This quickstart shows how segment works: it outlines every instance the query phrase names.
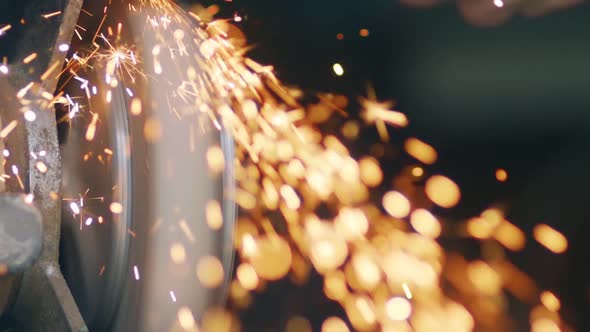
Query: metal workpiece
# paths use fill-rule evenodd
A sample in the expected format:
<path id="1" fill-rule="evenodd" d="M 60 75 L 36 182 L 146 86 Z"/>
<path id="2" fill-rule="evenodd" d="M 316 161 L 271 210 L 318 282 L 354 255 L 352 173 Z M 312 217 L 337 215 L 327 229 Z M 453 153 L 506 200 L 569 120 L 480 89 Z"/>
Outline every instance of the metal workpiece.
<path id="1" fill-rule="evenodd" d="M 61 165 L 55 113 L 52 106 L 42 102 L 41 91 L 54 93 L 66 53 L 59 50 L 59 45 L 70 43 L 81 10 L 82 0 L 64 0 L 50 1 L 34 0 L 25 2 L 24 15 L 26 23 L 14 47 L 14 53 L 9 60 L 10 72 L 9 83 L 2 83 L 10 93 L 1 93 L 3 106 L 0 110 L 3 124 L 17 119 L 19 126 L 3 141 L 11 153 L 9 165 L 17 165 L 22 180 L 17 188 L 12 180 L 6 190 L 30 193 L 37 211 L 32 207 L 9 201 L 13 194 L 4 194 L 0 199 L 0 218 L 8 218 L 0 222 L 0 251 L 7 244 L 5 252 L 11 263 L 8 270 L 11 274 L 0 280 L 0 294 L 18 295 L 9 313 L 18 321 L 26 331 L 85 331 L 86 327 L 60 271 L 58 261 L 61 215 Z M 14 92 L 19 90 L 31 82 L 37 83 L 25 97 L 29 101 L 28 110 L 35 113 L 35 121 L 24 121 L 20 104 Z M 35 61 L 26 65 L 20 61 L 34 51 L 37 55 Z M 60 15 L 46 19 L 43 14 L 59 11 Z M 0 316 L 11 303 L 0 303 Z M 35 166 L 41 160 L 48 168 L 41 170 Z M 40 259 L 31 267 L 27 267 L 38 254 Z M 42 81 L 41 76 L 46 72 L 50 72 Z M 22 221 L 17 228 L 13 222 Z"/>
<path id="2" fill-rule="evenodd" d="M 20 323 L 24 331 L 38 332 L 47 331 L 82 332 L 88 331 L 84 321 L 80 313 L 56 262 L 48 262 L 40 261 L 29 270 L 24 275 L 13 315 Z"/>
<path id="3" fill-rule="evenodd" d="M 0 197 L 0 274 L 14 274 L 23 272 L 32 265 L 39 256 L 42 248 L 42 229 L 41 216 L 38 211 L 32 204 L 25 201 L 25 196 L 20 194 L 3 193 Z"/>

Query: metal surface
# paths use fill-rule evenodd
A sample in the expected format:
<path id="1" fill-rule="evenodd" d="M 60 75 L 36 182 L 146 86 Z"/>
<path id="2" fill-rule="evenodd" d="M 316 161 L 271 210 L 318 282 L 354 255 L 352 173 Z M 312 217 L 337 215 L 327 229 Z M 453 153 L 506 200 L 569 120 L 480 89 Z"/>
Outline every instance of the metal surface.
<path id="1" fill-rule="evenodd" d="M 232 272 L 233 238 L 235 215 L 235 203 L 230 199 L 235 181 L 233 174 L 233 141 L 230 135 L 217 129 L 207 121 L 203 121 L 204 128 L 199 128 L 198 114 L 190 115 L 190 104 L 173 94 L 174 84 L 162 84 L 155 80 L 149 82 L 142 92 L 151 101 L 144 111 L 146 118 L 157 121 L 161 125 L 162 135 L 158 140 L 144 143 L 148 152 L 144 157 L 149 165 L 149 173 L 142 175 L 149 186 L 147 201 L 152 203 L 149 207 L 150 233 L 146 244 L 147 253 L 143 260 L 142 268 L 145 278 L 140 301 L 140 322 L 135 328 L 141 331 L 158 331 L 169 330 L 177 321 L 177 308 L 169 303 L 176 302 L 189 307 L 195 316 L 200 317 L 210 306 L 223 304 Z M 215 289 L 207 289 L 195 281 L 194 272 L 199 260 L 206 255 L 212 255 L 222 260 L 226 283 Z M 226 163 L 225 173 L 220 176 L 211 176 L 205 156 L 209 147 L 219 145 L 224 151 Z M 145 17 L 138 16 L 131 26 L 141 38 L 140 44 L 143 50 L 151 50 L 157 45 L 163 45 L 165 37 L 150 33 L 143 33 Z M 223 229 L 214 232 L 207 226 L 205 212 L 206 203 L 212 199 L 220 201 L 223 208 Z M 186 68 L 193 66 L 197 72 L 203 69 L 190 57 L 161 58 L 157 59 L 163 68 Z M 170 249 L 174 243 L 183 245 L 190 253 L 182 264 L 174 264 L 170 258 Z M 184 71 L 166 71 L 166 81 L 181 83 L 184 79 Z M 192 239 L 177 227 L 183 220 L 194 235 Z M 144 68 L 153 68 L 154 57 L 144 56 Z M 181 120 L 169 110 L 181 110 L 189 108 Z M 187 52 L 194 55 L 200 51 L 187 45 Z M 132 122 L 135 126 L 144 124 Z M 143 15 L 156 14 L 147 12 Z"/>
<path id="2" fill-rule="evenodd" d="M 4 273 L 0 273 L 0 316 L 6 313 L 15 301 L 22 274 L 8 274 L 7 268 Z M 17 116 L 19 106 L 16 99 L 16 93 L 12 87 L 6 80 L 2 79 L 0 82 L 0 99 L 3 103 L 0 103 L 0 117 L 3 123 L 7 123 L 18 117 Z M 24 151 L 26 144 L 26 137 L 23 126 L 16 128 L 8 137 L 0 141 L 2 149 L 7 148 L 14 151 Z M 14 181 L 0 182 L 0 187 L 2 194 L 6 190 L 16 192 L 20 190 L 19 185 Z M 17 153 L 9 159 L 12 163 L 20 168 L 25 166 L 25 154 Z M 3 163 L 5 159 L 3 155 L 0 155 Z"/>
<path id="3" fill-rule="evenodd" d="M 66 141 L 62 148 L 64 163 L 64 198 L 75 199 L 89 188 L 86 215 L 104 216 L 104 223 L 80 226 L 80 215 L 73 215 L 67 205 L 63 209 L 63 249 L 61 254 L 62 270 L 83 315 L 91 331 L 167 331 L 176 321 L 178 307 L 170 304 L 171 291 L 198 316 L 210 305 L 221 304 L 225 301 L 233 267 L 233 239 L 236 208 L 232 200 L 235 180 L 231 163 L 222 176 L 210 177 L 205 157 L 208 147 L 220 144 L 226 160 L 234 160 L 233 141 L 228 133 L 212 128 L 203 132 L 195 117 L 180 119 L 166 109 L 154 105 L 167 105 L 178 109 L 188 107 L 173 98 L 173 86 L 156 79 L 139 80 L 131 86 L 120 76 L 118 88 L 106 87 L 100 71 L 84 73 L 90 84 L 98 86 L 98 96 L 90 99 L 91 109 L 98 113 L 101 120 L 91 144 L 84 139 L 88 123 L 79 119 L 71 123 Z M 146 18 L 138 14 L 136 23 L 126 16 L 127 10 L 117 10 L 114 2 L 104 25 L 122 22 L 125 27 L 120 42 L 133 41 L 138 50 L 152 50 L 154 40 L 142 33 Z M 213 290 L 202 288 L 195 279 L 194 271 L 198 260 L 205 255 L 214 255 L 220 259 L 226 272 L 224 284 Z M 205 221 L 205 206 L 211 198 L 223 203 L 224 225 L 220 231 L 210 231 Z M 160 121 L 164 134 L 158 142 L 148 142 L 144 135 L 144 126 L 147 119 Z M 176 243 L 182 243 L 188 254 L 184 264 L 172 265 L 169 248 Z M 144 102 L 141 115 L 129 115 L 130 98 L 125 92 L 127 87 Z M 83 162 L 80 156 L 87 153 L 104 156 L 105 147 L 113 152 L 103 163 Z M 119 202 L 124 206 L 121 214 L 113 215 L 108 208 L 111 201 Z M 150 57 L 137 51 L 143 68 L 150 68 Z M 178 73 L 166 73 L 166 80 L 179 80 Z M 111 102 L 105 102 L 104 93 L 112 91 Z M 74 83 L 65 91 L 79 91 L 79 86 Z M 91 203 L 92 197 L 103 197 L 104 202 Z M 180 59 L 178 65 L 189 66 Z"/>
<path id="4" fill-rule="evenodd" d="M 35 207 L 30 204 L 26 203 L 24 195 L 5 193 L 0 196 L 0 269 L 12 274 L 23 272 L 33 264 L 40 254 L 42 245 L 42 233 L 41 216 Z"/>
<path id="5" fill-rule="evenodd" d="M 86 329 L 57 264 L 60 229 L 60 203 L 59 195 L 61 178 L 60 163 L 55 115 L 52 110 L 42 107 L 40 103 L 33 103 L 31 110 L 36 114 L 36 120 L 31 122 L 23 120 L 17 109 L 8 109 L 3 118 L 20 117 L 21 127 L 25 129 L 25 138 L 15 133 L 16 140 L 11 150 L 13 156 L 23 156 L 20 174 L 28 174 L 28 178 L 23 176 L 25 191 L 30 192 L 35 196 L 34 202 L 42 216 L 44 233 L 41 257 L 35 265 L 24 273 L 17 299 L 12 314 L 23 326 L 26 331 L 80 331 Z M 62 43 L 70 42 L 83 0 L 51 1 L 36 0 L 27 2 L 24 15 L 27 24 L 25 32 L 14 47 L 16 51 L 11 61 L 11 82 L 17 91 L 32 81 L 39 81 L 39 77 L 53 64 L 62 65 L 65 55 L 57 47 Z M 58 77 L 54 75 L 39 83 L 41 90 L 54 92 Z M 46 151 L 42 161 L 48 166 L 47 172 L 43 173 L 34 166 L 37 161 L 31 152 Z M 18 64 L 20 60 L 33 52 L 38 54 L 36 61 L 30 65 Z M 62 14 L 50 20 L 42 18 L 41 14 L 56 11 L 60 10 Z M 42 98 L 33 92 L 29 99 Z"/>
<path id="6" fill-rule="evenodd" d="M 131 238 L 129 231 L 139 227 L 133 226 L 130 214 L 131 201 L 131 174 L 127 104 L 123 87 L 121 84 L 117 89 L 113 89 L 112 102 L 106 105 L 103 99 L 96 99 L 91 108 L 99 111 L 105 117 L 97 129 L 95 140 L 104 144 L 90 144 L 85 140 L 86 124 L 81 121 L 75 121 L 70 125 L 68 135 L 61 148 L 64 161 L 63 195 L 68 199 L 78 199 L 87 189 L 82 215 L 73 215 L 67 205 L 63 206 L 61 267 L 82 314 L 90 328 L 97 331 L 106 330 L 118 309 L 125 280 L 129 274 L 128 256 Z M 113 150 L 113 155 L 105 164 L 84 162 L 80 156 L 91 151 L 95 156 L 103 153 L 104 145 Z M 87 226 L 82 223 L 86 216 L 103 216 L 104 223 Z M 108 204 L 113 201 L 119 202 L 125 209 L 119 214 L 111 214 Z"/>

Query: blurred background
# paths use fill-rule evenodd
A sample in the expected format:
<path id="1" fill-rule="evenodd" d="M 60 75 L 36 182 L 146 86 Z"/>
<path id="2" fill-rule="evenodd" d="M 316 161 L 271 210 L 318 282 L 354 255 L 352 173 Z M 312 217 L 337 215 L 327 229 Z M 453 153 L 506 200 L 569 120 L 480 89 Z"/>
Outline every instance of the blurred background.
<path id="1" fill-rule="evenodd" d="M 563 255 L 552 254 L 529 238 L 526 249 L 510 256 L 511 260 L 538 281 L 542 289 L 552 290 L 563 298 L 563 317 L 581 331 L 590 329 L 587 318 L 590 295 L 589 263 L 590 183 L 590 37 L 590 4 L 585 4 L 538 18 L 515 17 L 499 27 L 482 28 L 468 24 L 451 3 L 428 9 L 406 7 L 393 0 L 338 1 L 334 0 L 312 1 L 232 0 L 226 1 L 206 1 L 204 5 L 219 5 L 221 17 L 232 17 L 245 32 L 252 49 L 248 55 L 261 63 L 272 64 L 279 78 L 289 85 L 300 87 L 308 93 L 333 92 L 353 97 L 366 95 L 368 84 L 376 90 L 378 100 L 396 100 L 396 108 L 409 116 L 410 128 L 401 132 L 392 132 L 392 137 L 414 135 L 437 147 L 441 157 L 434 170 L 446 173 L 462 187 L 463 197 L 460 206 L 445 216 L 450 220 L 464 220 L 491 206 L 502 207 L 510 220 L 530 235 L 533 225 L 543 222 L 563 232 L 569 239 L 570 249 Z M 307 287 L 284 298 L 288 284 L 270 285 L 243 318 L 260 331 L 283 330 L 284 319 L 295 313 L 306 316 L 314 325 L 327 315 L 340 313 L 338 307 L 321 298 L 321 280 L 312 281 Z M 479 249 L 467 241 L 443 237 L 442 242 L 446 248 L 477 257 Z M 359 151 L 377 140 L 375 135 L 349 148 Z M 501 168 L 508 172 L 508 181 L 499 182 L 494 173 Z M 339 77 L 332 68 L 337 62 L 345 72 Z M 395 172 L 398 166 L 392 158 L 390 171 Z M 509 310 L 518 315 L 522 308 L 514 307 Z"/>

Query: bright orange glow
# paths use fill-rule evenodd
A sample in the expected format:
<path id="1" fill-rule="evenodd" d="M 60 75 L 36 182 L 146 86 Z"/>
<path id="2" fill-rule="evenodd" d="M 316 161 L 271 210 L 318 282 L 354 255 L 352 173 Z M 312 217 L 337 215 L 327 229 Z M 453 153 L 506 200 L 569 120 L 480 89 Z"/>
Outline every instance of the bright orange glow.
<path id="1" fill-rule="evenodd" d="M 206 157 L 208 166 L 211 172 L 217 174 L 223 172 L 225 165 L 225 161 L 224 157 L 223 152 L 219 146 L 212 146 L 207 150 Z"/>
<path id="2" fill-rule="evenodd" d="M 258 285 L 259 279 L 252 265 L 245 263 L 243 263 L 238 266 L 236 273 L 237 278 L 240 283 L 245 289 L 250 290 L 255 289 Z"/>
<path id="3" fill-rule="evenodd" d="M 486 263 L 482 261 L 477 261 L 470 264 L 468 268 L 467 273 L 470 281 L 483 293 L 490 295 L 495 295 L 499 293 L 502 286 L 502 282 L 500 276 Z"/>
<path id="4" fill-rule="evenodd" d="M 342 76 L 344 73 L 344 69 L 341 64 L 337 63 L 333 64 L 333 69 L 334 73 L 338 76 Z"/>
<path id="5" fill-rule="evenodd" d="M 558 324 L 552 320 L 548 318 L 541 318 L 534 320 L 531 327 L 531 332 L 561 332 L 561 329 L 560 329 Z"/>
<path id="6" fill-rule="evenodd" d="M 548 309 L 551 311 L 555 312 L 559 311 L 561 307 L 561 303 L 559 299 L 552 292 L 548 291 L 543 291 L 540 296 L 541 303 Z"/>
<path id="7" fill-rule="evenodd" d="M 114 214 L 119 214 L 123 212 L 123 207 L 121 203 L 116 202 L 112 202 L 110 205 L 110 211 Z"/>
<path id="8" fill-rule="evenodd" d="M 350 332 L 349 328 L 343 320 L 337 317 L 328 317 L 323 323 L 321 328 L 321 332 Z"/>
<path id="9" fill-rule="evenodd" d="M 369 35 L 369 30 L 364 28 L 359 31 L 359 35 L 362 37 L 368 37 Z"/>
<path id="10" fill-rule="evenodd" d="M 388 317 L 392 320 L 396 321 L 400 321 L 408 319 L 411 313 L 412 309 L 411 303 L 406 299 L 402 297 L 394 297 L 390 299 L 385 303 L 385 311 Z"/>
<path id="11" fill-rule="evenodd" d="M 343 300 L 348 294 L 348 290 L 344 274 L 340 271 L 332 271 L 334 272 L 327 273 L 324 279 L 324 292 L 328 298 L 338 301 Z"/>
<path id="12" fill-rule="evenodd" d="M 425 186 L 425 192 L 429 199 L 439 206 L 446 208 L 450 208 L 454 206 L 459 202 L 461 195 L 460 190 L 456 183 L 444 176 L 440 175 L 434 175 L 427 180 Z"/>
<path id="13" fill-rule="evenodd" d="M 163 130 L 161 125 L 159 121 L 153 117 L 150 117 L 146 119 L 144 126 L 144 136 L 147 141 L 151 143 L 154 143 L 158 141 L 161 137 L 163 133 Z"/>
<path id="14" fill-rule="evenodd" d="M 224 272 L 223 265 L 217 257 L 211 256 L 205 256 L 199 260 L 196 270 L 198 279 L 203 286 L 207 288 L 215 288 L 220 286 L 224 279 Z"/>
<path id="15" fill-rule="evenodd" d="M 494 235 L 495 239 L 507 248 L 513 251 L 519 251 L 523 249 L 526 242 L 526 238 L 523 232 L 517 226 L 505 220 L 498 226 Z"/>
<path id="16" fill-rule="evenodd" d="M 256 241 L 257 251 L 251 256 L 251 263 L 258 275 L 262 278 L 268 280 L 277 280 L 285 276 L 288 272 L 291 266 L 292 260 L 292 256 L 291 249 L 287 242 L 279 237 L 270 236 L 261 238 Z"/>
<path id="17" fill-rule="evenodd" d="M 567 250 L 568 246 L 568 242 L 566 237 L 562 234 L 556 230 L 545 224 L 540 224 L 534 227 L 533 232 L 534 238 L 542 245 L 554 253 L 559 254 L 563 253 Z"/>
<path id="18" fill-rule="evenodd" d="M 383 174 L 378 162 L 375 158 L 367 157 L 360 160 L 359 163 L 360 173 L 361 179 L 366 186 L 371 187 L 375 187 L 382 183 L 383 178 Z"/>
<path id="19" fill-rule="evenodd" d="M 223 217 L 221 209 L 221 206 L 217 200 L 209 200 L 206 205 L 206 220 L 209 227 L 214 230 L 218 230 L 222 227 L 223 223 Z"/>
<path id="20" fill-rule="evenodd" d="M 410 203 L 408 199 L 402 194 L 396 191 L 390 191 L 383 196 L 383 206 L 387 212 L 387 213 L 396 218 L 404 218 L 409 214 L 410 210 Z"/>
<path id="21" fill-rule="evenodd" d="M 497 169 L 495 173 L 496 179 L 500 182 L 506 182 L 508 178 L 508 174 L 506 170 L 501 168 L 499 169 Z"/>
<path id="22" fill-rule="evenodd" d="M 195 320 L 193 315 L 191 311 L 188 307 L 184 306 L 179 309 L 177 314 L 179 323 L 182 328 L 186 330 L 191 330 L 195 328 Z"/>
<path id="23" fill-rule="evenodd" d="M 440 235 L 441 231 L 441 226 L 438 220 L 428 211 L 424 209 L 417 209 L 412 212 L 410 220 L 413 227 L 417 232 L 424 236 L 431 238 L 436 238 Z"/>
<path id="24" fill-rule="evenodd" d="M 438 156 L 437 152 L 433 147 L 426 143 L 416 138 L 410 138 L 405 141 L 404 147 L 407 153 L 411 156 L 425 164 L 433 164 L 437 160 Z"/>
<path id="25" fill-rule="evenodd" d="M 180 264 L 185 262 L 186 257 L 186 253 L 185 249 L 183 245 L 179 243 L 174 243 L 170 248 L 170 256 L 173 262 L 177 264 Z"/>
<path id="26" fill-rule="evenodd" d="M 413 168 L 412 167 L 411 174 L 416 177 L 420 177 L 424 175 L 424 171 L 422 167 L 417 166 Z"/>

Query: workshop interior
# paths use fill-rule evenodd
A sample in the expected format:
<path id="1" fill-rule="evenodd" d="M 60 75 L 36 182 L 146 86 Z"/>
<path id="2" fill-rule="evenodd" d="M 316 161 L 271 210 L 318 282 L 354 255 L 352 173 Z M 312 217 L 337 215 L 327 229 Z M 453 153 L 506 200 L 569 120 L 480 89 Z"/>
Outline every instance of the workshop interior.
<path id="1" fill-rule="evenodd" d="M 585 331 L 590 329 L 589 217 L 590 159 L 590 4 L 583 0 L 175 0 L 5 0 L 0 2 L 0 251 L 0 332 L 43 331 L 340 332 Z"/>

